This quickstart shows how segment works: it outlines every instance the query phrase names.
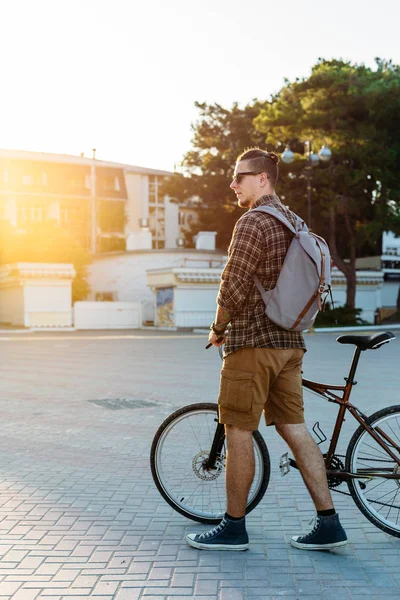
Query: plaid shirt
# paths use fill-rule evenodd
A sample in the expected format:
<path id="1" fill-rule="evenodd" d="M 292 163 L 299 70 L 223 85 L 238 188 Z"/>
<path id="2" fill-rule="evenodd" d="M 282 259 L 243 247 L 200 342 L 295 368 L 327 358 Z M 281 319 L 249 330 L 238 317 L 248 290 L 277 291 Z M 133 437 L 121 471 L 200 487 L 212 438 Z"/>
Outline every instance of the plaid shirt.
<path id="1" fill-rule="evenodd" d="M 237 221 L 228 251 L 229 258 L 221 276 L 221 280 L 217 302 L 220 307 L 228 311 L 232 317 L 230 330 L 225 343 L 225 356 L 244 347 L 305 348 L 304 338 L 300 332 L 288 331 L 271 322 L 265 314 L 265 306 L 260 294 L 251 277 L 256 274 L 265 290 L 269 290 L 275 287 L 284 259 L 293 236 L 286 227 L 271 215 L 254 211 L 250 209 Z M 266 204 L 272 206 L 280 211 L 294 224 L 291 211 L 282 204 L 276 195 L 265 195 L 256 201 L 252 208 Z"/>

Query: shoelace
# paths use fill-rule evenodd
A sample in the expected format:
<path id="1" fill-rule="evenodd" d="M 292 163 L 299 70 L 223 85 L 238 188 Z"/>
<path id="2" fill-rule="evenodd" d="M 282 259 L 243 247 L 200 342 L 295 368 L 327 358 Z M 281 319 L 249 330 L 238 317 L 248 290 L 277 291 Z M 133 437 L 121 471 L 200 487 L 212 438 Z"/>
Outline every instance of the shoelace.
<path id="1" fill-rule="evenodd" d="M 219 533 L 224 529 L 227 524 L 227 522 L 225 518 L 224 518 L 219 525 L 218 525 L 212 529 L 204 533 L 199 535 L 198 539 L 201 540 L 207 539 Z"/>
<path id="2" fill-rule="evenodd" d="M 313 527 L 311 531 L 303 537 L 306 538 L 308 538 L 313 535 L 318 528 L 320 519 L 318 515 L 317 515 L 311 519 L 309 523 L 310 526 L 313 525 Z"/>

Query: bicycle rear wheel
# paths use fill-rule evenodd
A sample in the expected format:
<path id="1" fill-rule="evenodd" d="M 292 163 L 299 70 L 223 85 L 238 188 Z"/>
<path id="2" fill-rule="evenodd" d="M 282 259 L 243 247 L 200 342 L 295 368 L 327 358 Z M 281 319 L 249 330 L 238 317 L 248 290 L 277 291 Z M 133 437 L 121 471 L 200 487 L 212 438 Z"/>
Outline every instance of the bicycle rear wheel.
<path id="1" fill-rule="evenodd" d="M 187 518 L 203 523 L 217 524 L 222 518 L 226 509 L 225 472 L 226 448 L 225 441 L 214 471 L 208 471 L 202 468 L 208 457 L 218 422 L 218 409 L 216 404 L 202 403 L 187 406 L 176 411 L 163 422 L 157 431 L 152 444 L 151 453 L 151 469 L 154 481 L 161 494 L 171 507 Z M 261 500 L 268 486 L 270 474 L 270 462 L 268 450 L 260 433 L 256 430 L 253 434 L 253 443 L 256 469 L 254 479 L 250 490 L 246 512 L 253 510 Z"/>
<path id="2" fill-rule="evenodd" d="M 362 513 L 375 525 L 387 533 L 400 538 L 400 467 L 361 425 L 356 431 L 350 441 L 346 455 L 346 470 L 355 473 L 365 475 L 365 479 L 350 479 L 348 485 L 351 496 Z M 367 422 L 374 430 L 378 428 L 392 439 L 397 449 L 380 435 L 388 445 L 394 455 L 400 457 L 399 447 L 400 443 L 400 405 L 385 408 L 368 417 Z M 397 477 L 389 479 L 379 477 L 379 473 L 397 475 Z M 377 477 L 368 478 L 369 473 L 378 473 Z"/>

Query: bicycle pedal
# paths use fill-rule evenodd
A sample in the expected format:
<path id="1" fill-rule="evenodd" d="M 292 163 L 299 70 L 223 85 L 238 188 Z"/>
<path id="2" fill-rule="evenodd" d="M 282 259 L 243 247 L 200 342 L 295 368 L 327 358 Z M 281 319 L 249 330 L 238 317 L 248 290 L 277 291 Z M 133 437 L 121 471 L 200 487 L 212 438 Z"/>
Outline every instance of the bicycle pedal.
<path id="1" fill-rule="evenodd" d="M 287 452 L 281 456 L 279 465 L 282 477 L 286 475 L 290 472 L 290 460 Z"/>

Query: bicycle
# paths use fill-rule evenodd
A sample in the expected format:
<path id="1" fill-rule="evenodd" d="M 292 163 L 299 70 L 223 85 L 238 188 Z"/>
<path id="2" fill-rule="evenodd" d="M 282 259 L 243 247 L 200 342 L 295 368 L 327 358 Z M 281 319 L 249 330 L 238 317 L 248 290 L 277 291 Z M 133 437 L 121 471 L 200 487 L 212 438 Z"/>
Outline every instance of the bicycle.
<path id="1" fill-rule="evenodd" d="M 356 345 L 345 386 L 320 383 L 303 378 L 303 388 L 311 391 L 328 401 L 340 405 L 328 450 L 324 455 L 329 487 L 334 491 L 346 481 L 349 492 L 340 492 L 351 496 L 359 510 L 377 527 L 394 536 L 400 537 L 400 405 L 386 407 L 367 417 L 349 401 L 352 389 L 356 383 L 354 379 L 361 352 L 371 349 L 376 349 L 396 338 L 391 332 L 382 332 L 371 336 L 357 335 L 343 335 L 336 339 L 339 343 Z M 151 469 L 154 481 L 160 493 L 170 506 L 184 516 L 202 523 L 216 524 L 221 520 L 225 511 L 226 502 L 224 469 L 226 457 L 224 426 L 218 423 L 218 409 L 215 403 L 198 403 L 180 408 L 167 417 L 157 430 L 151 448 Z M 253 431 L 253 440 L 256 468 L 247 503 L 246 513 L 250 512 L 259 504 L 267 489 L 270 476 L 270 459 L 267 446 L 259 431 Z M 351 437 L 345 455 L 335 454 L 346 411 L 358 421 L 359 426 Z M 280 459 L 281 475 L 286 475 L 291 467 L 297 468 L 295 460 L 286 453 Z M 318 422 L 312 428 L 321 443 L 328 438 L 322 437 Z"/>

